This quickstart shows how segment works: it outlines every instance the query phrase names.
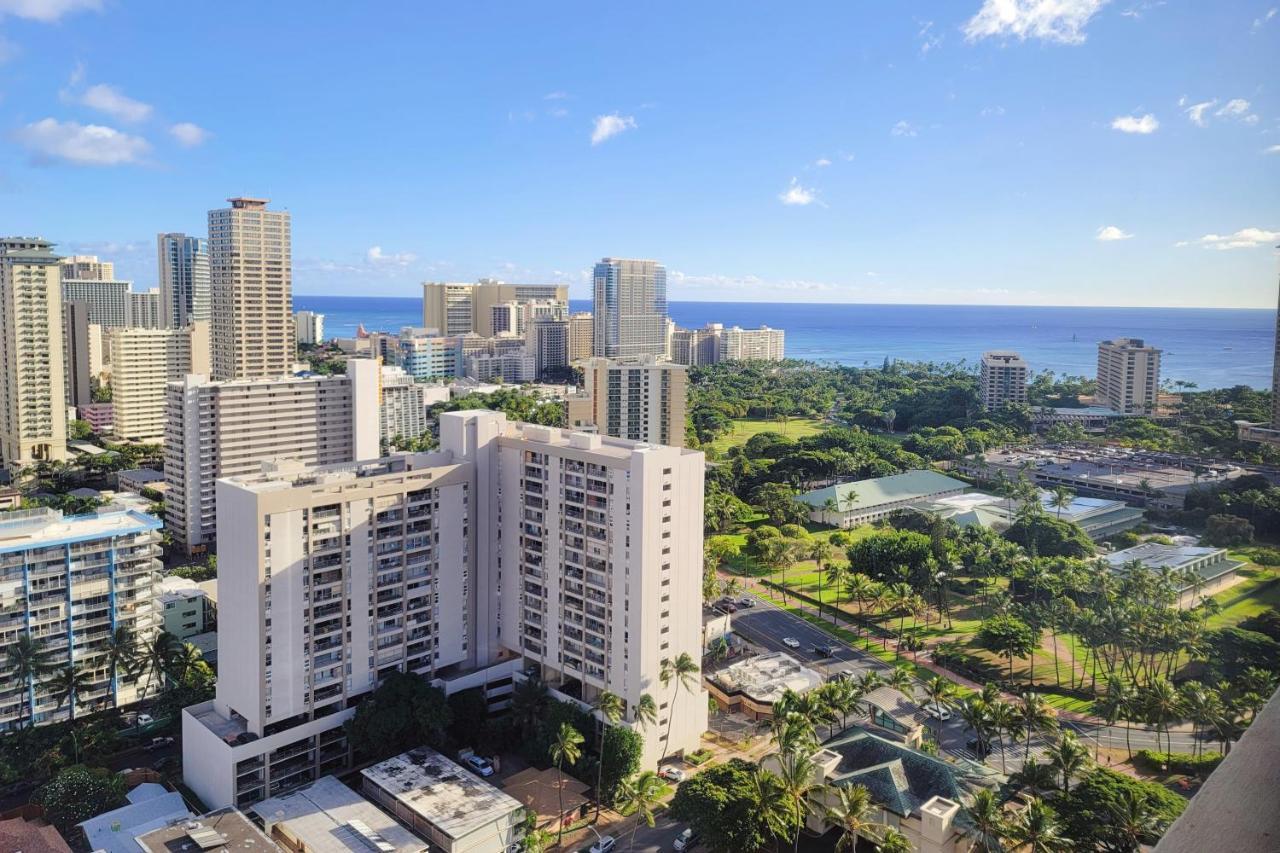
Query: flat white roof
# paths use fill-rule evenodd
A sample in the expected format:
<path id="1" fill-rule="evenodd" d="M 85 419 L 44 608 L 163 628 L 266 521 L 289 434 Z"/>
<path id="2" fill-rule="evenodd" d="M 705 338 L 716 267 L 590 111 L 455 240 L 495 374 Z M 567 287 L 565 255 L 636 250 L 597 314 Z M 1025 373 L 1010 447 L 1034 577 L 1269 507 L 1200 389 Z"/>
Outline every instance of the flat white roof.
<path id="1" fill-rule="evenodd" d="M 422 853 L 429 850 L 429 845 L 400 825 L 389 815 L 332 776 L 324 776 L 309 785 L 281 796 L 264 800 L 250 808 L 269 826 L 278 824 L 310 853 L 371 853 L 366 829 L 381 838 L 390 848 L 382 848 L 382 853 Z"/>
<path id="2" fill-rule="evenodd" d="M 521 803 L 444 756 L 428 748 L 418 748 L 363 770 L 362 776 L 382 789 L 404 806 L 453 839 L 459 839 L 499 819 L 524 808 Z"/>
<path id="3" fill-rule="evenodd" d="M 711 676 L 712 681 L 727 691 L 744 694 L 761 702 L 775 702 L 789 689 L 801 695 L 823 684 L 823 678 L 819 673 L 800 664 L 795 658 L 780 652 L 759 655 L 743 660 L 717 672 Z"/>

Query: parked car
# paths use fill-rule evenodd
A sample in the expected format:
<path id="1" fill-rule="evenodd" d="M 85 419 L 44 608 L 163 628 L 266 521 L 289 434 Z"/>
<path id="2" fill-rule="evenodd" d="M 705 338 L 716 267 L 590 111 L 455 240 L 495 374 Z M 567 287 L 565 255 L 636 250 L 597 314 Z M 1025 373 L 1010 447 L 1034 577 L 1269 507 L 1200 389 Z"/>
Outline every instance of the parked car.
<path id="1" fill-rule="evenodd" d="M 729 613 L 735 613 L 737 609 L 736 604 L 731 601 L 726 601 L 718 604 L 717 606 L 722 612 Z"/>
<path id="2" fill-rule="evenodd" d="M 171 736 L 154 737 L 143 749 L 150 751 L 158 750 L 171 745 L 175 743 L 175 738 Z"/>
<path id="3" fill-rule="evenodd" d="M 464 762 L 469 768 L 482 777 L 488 777 L 494 775 L 494 768 L 491 762 L 485 757 L 474 754 L 464 757 Z"/>
<path id="4" fill-rule="evenodd" d="M 679 853 L 693 849 L 699 842 L 699 836 L 690 828 L 685 828 L 676 838 L 673 843 L 673 850 Z"/>
<path id="5" fill-rule="evenodd" d="M 828 644 L 818 644 L 813 647 L 813 652 L 823 657 L 831 657 L 835 655 L 837 650 L 835 646 Z"/>
<path id="6" fill-rule="evenodd" d="M 742 596 L 737 602 L 740 607 L 745 608 L 752 608 L 756 606 L 756 600 L 750 596 Z"/>
<path id="7" fill-rule="evenodd" d="M 687 773 L 682 769 L 673 765 L 664 765 L 659 772 L 660 777 L 677 784 L 683 782 L 687 777 Z"/>
<path id="8" fill-rule="evenodd" d="M 933 704 L 927 704 L 923 709 L 928 716 L 934 719 L 945 722 L 951 719 L 951 714 L 949 710 L 943 707 Z"/>
<path id="9" fill-rule="evenodd" d="M 175 755 L 171 755 L 159 759 L 150 766 L 152 770 L 159 773 L 165 773 L 176 772 L 180 767 L 181 763 L 179 757 Z"/>
<path id="10" fill-rule="evenodd" d="M 612 835 L 603 835 L 599 841 L 590 848 L 590 853 L 611 853 L 617 848 L 617 841 Z"/>
<path id="11" fill-rule="evenodd" d="M 782 642 L 789 648 L 796 649 L 800 648 L 801 644 L 797 638 L 787 636 L 783 638 Z"/>

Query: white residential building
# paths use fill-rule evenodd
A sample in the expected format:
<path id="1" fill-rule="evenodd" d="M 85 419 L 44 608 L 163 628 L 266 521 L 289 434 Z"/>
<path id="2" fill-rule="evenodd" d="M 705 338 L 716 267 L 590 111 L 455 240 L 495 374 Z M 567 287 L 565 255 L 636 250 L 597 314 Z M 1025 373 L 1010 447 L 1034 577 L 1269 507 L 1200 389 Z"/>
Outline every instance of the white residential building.
<path id="1" fill-rule="evenodd" d="M 323 343 L 325 339 L 324 334 L 324 325 L 325 315 L 307 310 L 295 312 L 294 319 L 298 344 L 317 345 Z"/>
<path id="2" fill-rule="evenodd" d="M 160 573 L 160 520 L 139 511 L 111 504 L 87 515 L 69 516 L 49 508 L 15 511 L 0 516 L 0 574 L 7 588 L 0 600 L 0 645 L 7 649 L 24 633 L 43 643 L 54 669 L 72 665 L 90 674 L 90 686 L 76 696 L 75 705 L 81 714 L 138 700 L 139 679 L 118 673 L 114 683 L 107 658 L 108 641 L 116 628 L 130 628 L 144 647 L 156 632 L 157 616 L 153 609 L 153 580 Z M 68 703 L 58 701 L 48 683 L 22 682 L 6 674 L 0 681 L 0 727 L 50 722 L 68 717 Z"/>
<path id="3" fill-rule="evenodd" d="M 605 435 L 679 447 L 684 447 L 687 398 L 687 370 L 683 365 L 643 356 L 630 359 L 590 358 L 583 363 L 583 394 L 568 398 L 567 421 L 570 427 L 593 427 Z"/>
<path id="4" fill-rule="evenodd" d="M 417 382 L 400 368 L 383 366 L 381 370 L 380 437 L 384 444 L 395 438 L 415 439 L 428 430 L 427 411 L 431 386 Z"/>
<path id="5" fill-rule="evenodd" d="M 657 701 L 659 719 L 645 735 L 644 763 L 698 748 L 707 717 L 707 694 L 661 683 L 662 662 L 684 655 L 700 661 L 703 455 L 696 452 L 509 422 L 500 412 L 470 410 L 441 415 L 439 453 L 397 455 L 374 462 L 314 468 L 284 461 L 219 483 L 219 655 L 245 668 L 236 678 L 220 678 L 215 700 L 183 711 L 186 783 L 209 805 L 245 805 L 346 767 L 347 752 L 342 725 L 362 696 L 390 672 L 415 671 L 449 691 L 482 686 L 491 701 L 508 693 L 514 673 L 537 671 L 557 696 L 590 702 L 606 689 L 624 699 L 623 725 L 638 727 L 634 709 L 645 693 Z"/>
<path id="6" fill-rule="evenodd" d="M 127 295 L 128 317 L 128 325 L 133 328 L 158 329 L 166 327 L 166 321 L 160 288 L 152 288 L 146 291 L 130 291 Z"/>
<path id="7" fill-rule="evenodd" d="M 538 378 L 536 357 L 523 348 L 493 353 L 483 351 L 467 356 L 465 360 L 465 376 L 485 382 L 498 381 L 510 384 L 533 382 Z"/>
<path id="8" fill-rule="evenodd" d="M 780 361 L 785 358 L 785 334 L 783 330 L 762 326 L 757 329 L 744 329 L 735 325 L 721 330 L 718 357 L 719 361 L 757 360 Z"/>
<path id="9" fill-rule="evenodd" d="M 378 363 L 372 359 L 348 359 L 346 376 L 304 376 L 216 382 L 203 375 L 190 375 L 167 386 L 165 439 L 166 523 L 176 542 L 189 554 L 211 549 L 216 541 L 217 520 L 215 483 L 219 478 L 254 473 L 263 461 L 287 458 L 321 466 L 379 457 Z"/>
<path id="10" fill-rule="evenodd" d="M 1097 386 L 1094 399 L 1100 404 L 1125 414 L 1149 414 L 1155 409 L 1159 391 L 1161 350 L 1145 344 L 1142 339 L 1120 338 L 1099 342 L 1098 349 Z"/>
<path id="11" fill-rule="evenodd" d="M 76 255 L 62 258 L 61 263 L 61 275 L 64 280 L 80 280 L 115 281 L 114 265 L 111 261 L 101 261 L 96 255 Z"/>
<path id="12" fill-rule="evenodd" d="M 665 267 L 656 261 L 606 258 L 595 265 L 593 276 L 593 351 L 596 356 L 612 358 L 627 357 L 647 354 L 664 358 L 667 353 L 667 284 Z"/>
<path id="13" fill-rule="evenodd" d="M 61 278 L 62 301 L 84 302 L 88 307 L 90 323 L 107 328 L 130 326 L 129 303 L 131 283 L 127 281 L 92 279 L 84 280 Z"/>
<path id="14" fill-rule="evenodd" d="M 208 240 L 180 233 L 162 233 L 157 236 L 158 269 L 164 325 L 173 328 L 185 327 L 194 321 L 209 320 L 211 312 L 211 285 Z"/>
<path id="15" fill-rule="evenodd" d="M 1009 404 L 1018 405 L 1026 405 L 1028 400 L 1027 389 L 1029 370 L 1027 363 L 1018 353 L 1009 351 L 989 351 L 983 353 L 981 357 L 979 379 L 979 398 L 985 410 L 991 411 Z"/>
<path id="16" fill-rule="evenodd" d="M 209 361 L 210 343 L 208 322 L 198 322 L 185 329 L 149 328 L 113 328 L 108 335 L 112 366 L 113 435 L 122 439 L 145 442 L 163 442 L 166 430 L 166 401 L 168 384 L 193 373 L 207 374 L 210 368 Z"/>

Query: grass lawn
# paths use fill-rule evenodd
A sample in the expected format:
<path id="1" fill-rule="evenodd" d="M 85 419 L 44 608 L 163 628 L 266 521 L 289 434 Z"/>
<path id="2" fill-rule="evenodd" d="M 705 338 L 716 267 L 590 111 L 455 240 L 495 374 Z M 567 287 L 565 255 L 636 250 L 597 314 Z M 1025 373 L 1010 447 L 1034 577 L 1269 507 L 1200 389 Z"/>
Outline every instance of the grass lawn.
<path id="1" fill-rule="evenodd" d="M 1236 585 L 1219 593 L 1213 597 L 1222 608 L 1220 612 L 1208 620 L 1208 627 L 1212 629 L 1235 625 L 1270 608 L 1280 608 L 1280 578 L 1274 569 L 1249 564 L 1238 571 L 1245 579 Z"/>
<path id="2" fill-rule="evenodd" d="M 718 455 L 723 455 L 729 448 L 745 444 L 752 436 L 764 432 L 774 432 L 796 439 L 816 434 L 830 426 L 824 420 L 809 418 L 790 418 L 785 423 L 776 419 L 734 419 L 732 429 L 714 440 L 708 447 Z"/>

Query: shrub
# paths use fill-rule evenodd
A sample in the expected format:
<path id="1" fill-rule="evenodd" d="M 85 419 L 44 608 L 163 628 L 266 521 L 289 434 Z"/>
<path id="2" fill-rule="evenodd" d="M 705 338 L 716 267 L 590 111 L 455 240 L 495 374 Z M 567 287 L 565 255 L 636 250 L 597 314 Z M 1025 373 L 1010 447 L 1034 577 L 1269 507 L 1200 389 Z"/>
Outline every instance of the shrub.
<path id="1" fill-rule="evenodd" d="M 1254 533 L 1254 527 L 1247 519 L 1237 516 L 1226 514 L 1213 514 L 1206 519 L 1204 541 L 1209 544 L 1216 547 L 1234 547 L 1247 545 L 1253 541 Z"/>
<path id="2" fill-rule="evenodd" d="M 1136 752 L 1135 763 L 1152 772 L 1158 772 L 1164 770 L 1187 775 L 1194 775 L 1205 778 L 1220 764 L 1224 756 L 1216 753 L 1197 755 L 1186 753 L 1165 753 L 1144 749 Z"/>

